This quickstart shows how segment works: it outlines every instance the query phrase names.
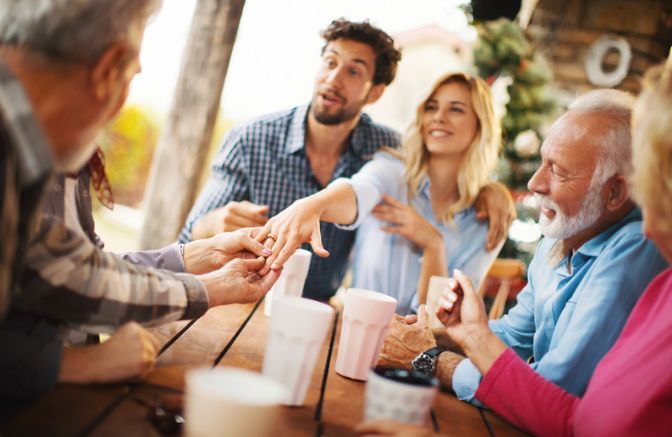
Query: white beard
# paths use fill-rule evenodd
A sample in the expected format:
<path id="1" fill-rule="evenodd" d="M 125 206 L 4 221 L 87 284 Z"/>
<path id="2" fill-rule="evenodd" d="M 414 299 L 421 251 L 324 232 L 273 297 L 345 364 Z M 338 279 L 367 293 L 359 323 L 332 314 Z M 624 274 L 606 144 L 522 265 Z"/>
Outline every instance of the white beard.
<path id="1" fill-rule="evenodd" d="M 555 215 L 551 220 L 543 214 L 540 215 L 539 224 L 541 232 L 545 237 L 554 238 L 560 240 L 566 240 L 595 224 L 602 214 L 604 210 L 604 203 L 601 198 L 599 188 L 591 186 L 582 203 L 579 213 L 571 217 L 562 212 L 558 207 L 556 203 L 546 196 L 535 193 L 534 196 L 538 205 L 555 211 Z"/>

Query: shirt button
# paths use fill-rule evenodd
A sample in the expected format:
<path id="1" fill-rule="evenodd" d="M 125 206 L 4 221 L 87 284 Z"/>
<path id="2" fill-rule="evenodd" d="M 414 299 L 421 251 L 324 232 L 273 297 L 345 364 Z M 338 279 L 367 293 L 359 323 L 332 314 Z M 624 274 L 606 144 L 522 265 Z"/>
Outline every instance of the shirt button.
<path id="1" fill-rule="evenodd" d="M 552 326 L 552 322 L 551 320 L 547 320 L 546 324 L 549 328 L 550 327 Z"/>

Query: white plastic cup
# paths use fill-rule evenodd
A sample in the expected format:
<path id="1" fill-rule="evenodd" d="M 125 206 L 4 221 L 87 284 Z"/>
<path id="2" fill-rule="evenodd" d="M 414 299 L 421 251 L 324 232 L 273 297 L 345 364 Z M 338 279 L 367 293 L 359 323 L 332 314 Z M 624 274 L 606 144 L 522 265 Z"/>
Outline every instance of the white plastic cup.
<path id="1" fill-rule="evenodd" d="M 296 296 L 302 296 L 303 290 L 310 266 L 311 257 L 312 255 L 310 251 L 298 248 L 295 252 L 285 263 L 279 278 L 265 297 L 264 314 L 270 317 L 272 313 L 272 307 L 274 299 L 285 295 Z"/>
<path id="2" fill-rule="evenodd" d="M 268 340 L 265 353 L 262 373 L 266 376 L 285 385 L 289 391 L 290 395 L 286 405 L 297 406 L 303 405 L 315 366 L 316 361 L 334 316 L 334 309 L 326 304 L 295 296 L 284 296 L 278 298 L 274 301 Z"/>
<path id="3" fill-rule="evenodd" d="M 441 329 L 445 328 L 441 321 L 435 316 L 438 309 L 438 300 L 445 292 L 450 290 L 449 285 L 450 278 L 441 276 L 432 276 L 429 282 L 426 301 L 426 306 L 429 316 L 429 326 L 433 329 Z"/>
<path id="4" fill-rule="evenodd" d="M 397 300 L 387 295 L 374 291 L 352 288 L 346 292 L 343 314 L 343 319 L 335 371 L 341 375 L 350 378 L 364 381 L 368 378 L 370 369 L 375 366 L 379 355 L 396 306 Z"/>
<path id="5" fill-rule="evenodd" d="M 366 389 L 365 420 L 384 419 L 382 418 L 392 419 L 411 424 L 424 425 L 429 422 L 429 413 L 436 395 L 438 384 L 437 379 L 402 369 L 393 369 L 377 368 L 370 371 L 370 376 L 367 383 Z"/>
<path id="6" fill-rule="evenodd" d="M 263 437 L 270 436 L 276 431 L 275 426 L 280 414 L 281 404 L 286 401 L 288 394 L 286 387 L 271 379 L 250 371 L 228 367 L 211 369 L 199 369 L 188 372 L 186 378 L 185 429 L 186 435 L 192 437 L 231 437 L 246 436 Z"/>

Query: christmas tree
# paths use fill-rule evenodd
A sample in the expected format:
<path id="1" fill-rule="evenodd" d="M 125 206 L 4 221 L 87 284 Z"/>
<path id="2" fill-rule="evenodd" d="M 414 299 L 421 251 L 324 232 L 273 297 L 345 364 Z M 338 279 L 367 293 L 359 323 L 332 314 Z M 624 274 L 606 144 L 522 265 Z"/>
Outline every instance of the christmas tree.
<path id="1" fill-rule="evenodd" d="M 540 128 L 548 121 L 556 108 L 550 85 L 552 77 L 550 68 L 541 56 L 537 54 L 520 27 L 506 18 L 502 18 L 477 24 L 478 39 L 474 49 L 474 63 L 479 75 L 484 78 L 495 88 L 502 88 L 501 83 L 506 85 L 505 91 L 508 97 L 502 121 L 504 136 L 504 151 L 497 170 L 499 180 L 511 188 L 515 200 L 519 218 L 511 232 L 511 238 L 518 232 L 520 238 L 509 239 L 500 256 L 518 258 L 528 264 L 533 254 L 539 234 L 535 223 L 538 213 L 530 201 L 530 195 L 526 187 L 527 183 L 540 164 L 539 149 L 541 142 Z"/>

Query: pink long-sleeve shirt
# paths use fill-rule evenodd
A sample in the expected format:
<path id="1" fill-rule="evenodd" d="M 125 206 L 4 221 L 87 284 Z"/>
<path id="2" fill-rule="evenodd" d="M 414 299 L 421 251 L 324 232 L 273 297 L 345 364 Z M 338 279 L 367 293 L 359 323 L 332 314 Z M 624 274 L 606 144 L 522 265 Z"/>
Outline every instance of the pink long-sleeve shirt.
<path id="1" fill-rule="evenodd" d="M 548 436 L 633 436 L 672 435 L 672 269 L 667 269 L 653 280 L 635 307 L 616 343 L 596 368 L 583 398 L 573 396 L 537 374 L 510 349 L 500 356 L 483 378 L 476 395 L 479 400 L 514 424 L 537 435 Z"/>

